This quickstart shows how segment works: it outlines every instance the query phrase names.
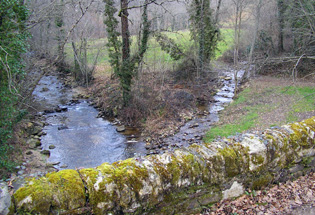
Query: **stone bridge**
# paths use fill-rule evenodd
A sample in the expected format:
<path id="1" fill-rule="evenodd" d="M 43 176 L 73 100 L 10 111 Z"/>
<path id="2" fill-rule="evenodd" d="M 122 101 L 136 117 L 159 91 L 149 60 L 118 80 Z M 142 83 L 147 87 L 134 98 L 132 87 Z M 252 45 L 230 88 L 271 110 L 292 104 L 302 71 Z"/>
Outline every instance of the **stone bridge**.
<path id="1" fill-rule="evenodd" d="M 294 123 L 275 128 L 265 130 L 260 135 L 247 133 L 223 142 L 216 142 L 193 145 L 160 155 L 154 155 L 129 159 L 111 164 L 105 163 L 97 167 L 77 170 L 65 170 L 48 174 L 44 177 L 37 179 L 31 179 L 27 184 L 16 191 L 12 199 L 11 214 L 107 214 L 171 214 L 180 213 L 187 214 L 200 211 L 202 206 L 206 206 L 226 198 L 240 196 L 246 188 L 259 189 L 269 184 L 299 176 L 314 169 L 315 163 L 315 117 L 296 123 Z"/>

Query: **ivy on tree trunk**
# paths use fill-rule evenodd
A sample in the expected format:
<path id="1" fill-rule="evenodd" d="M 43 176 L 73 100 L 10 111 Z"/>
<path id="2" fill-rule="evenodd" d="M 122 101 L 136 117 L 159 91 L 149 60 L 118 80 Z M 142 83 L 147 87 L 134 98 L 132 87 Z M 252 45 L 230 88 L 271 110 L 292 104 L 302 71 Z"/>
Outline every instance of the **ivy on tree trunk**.
<path id="1" fill-rule="evenodd" d="M 193 0 L 190 5 L 189 13 L 190 13 L 191 28 L 191 32 L 193 40 L 195 40 L 198 45 L 198 68 L 202 73 L 204 70 L 204 65 L 210 63 L 210 59 L 213 57 L 217 46 L 217 42 L 219 39 L 219 29 L 217 28 L 216 17 L 213 17 L 212 11 L 210 7 L 210 0 Z"/>
<path id="2" fill-rule="evenodd" d="M 114 0 L 104 0 L 105 4 L 105 24 L 107 28 L 108 38 L 109 56 L 111 65 L 114 71 L 115 76 L 119 79 L 121 85 L 122 91 L 123 105 L 128 106 L 131 96 L 131 92 L 132 80 L 136 73 L 137 68 L 139 64 L 140 64 L 147 49 L 147 44 L 150 32 L 150 23 L 148 20 L 147 10 L 148 4 L 148 0 L 145 0 L 143 7 L 142 21 L 141 40 L 138 52 L 134 56 L 130 56 L 130 36 L 128 18 L 128 0 L 121 0 L 120 3 L 121 9 L 119 13 L 121 24 L 121 30 L 122 42 L 119 41 L 119 37 L 120 33 L 116 31 L 118 27 L 118 22 L 114 15 L 117 11 L 114 5 Z"/>

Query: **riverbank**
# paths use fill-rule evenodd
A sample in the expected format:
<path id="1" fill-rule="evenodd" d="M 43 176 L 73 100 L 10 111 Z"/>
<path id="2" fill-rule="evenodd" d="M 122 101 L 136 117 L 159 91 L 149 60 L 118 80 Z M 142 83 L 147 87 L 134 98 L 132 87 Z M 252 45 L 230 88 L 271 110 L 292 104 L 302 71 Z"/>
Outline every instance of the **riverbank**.
<path id="1" fill-rule="evenodd" d="M 252 79 L 243 86 L 243 90 L 231 104 L 224 110 L 220 114 L 220 119 L 208 132 L 203 141 L 210 142 L 214 140 L 229 142 L 241 138 L 244 131 L 259 134 L 266 128 L 270 128 L 277 129 L 282 124 L 294 121 L 300 121 L 315 116 L 315 81 L 313 77 L 307 80 L 300 79 L 294 84 L 290 78 L 280 78 L 268 76 L 262 76 Z M 315 194 L 314 185 L 314 174 L 311 173 L 305 176 L 297 172 L 298 168 L 293 167 L 289 170 L 293 173 L 288 177 L 283 177 L 280 184 L 277 180 L 270 183 L 265 187 L 260 190 L 247 190 L 244 195 L 239 198 L 222 201 L 204 208 L 202 215 L 231 214 L 314 214 L 314 198 Z"/>
<path id="2" fill-rule="evenodd" d="M 49 88 L 56 89 L 63 91 L 72 90 L 72 96 L 68 98 L 74 103 L 78 100 L 88 96 L 85 89 L 77 86 L 70 75 L 71 74 L 58 73 L 54 65 L 47 59 L 41 59 L 33 56 L 29 59 L 28 66 L 28 73 L 32 74 L 26 77 L 23 84 L 29 87 L 26 90 L 22 92 L 25 97 L 25 111 L 27 114 L 24 118 L 15 125 L 14 132 L 9 144 L 12 150 L 9 152 L 12 163 L 10 169 L 6 170 L 2 169 L 0 172 L 1 179 L 5 179 L 12 188 L 17 189 L 23 184 L 26 178 L 33 177 L 40 177 L 50 172 L 59 171 L 56 167 L 57 162 L 49 162 L 47 160 L 50 155 L 50 150 L 54 150 L 54 145 L 50 146 L 49 150 L 44 149 L 41 141 L 48 133 L 44 131 L 44 127 L 48 125 L 46 121 L 46 115 L 66 111 L 66 109 L 60 107 L 59 101 L 65 99 L 64 96 L 59 98 L 60 95 Z M 31 94 L 35 92 L 39 95 L 43 95 L 41 99 L 36 98 Z M 52 77 L 56 77 L 54 78 L 55 83 L 50 83 Z M 48 98 L 45 94 L 51 94 Z M 36 87 L 41 84 L 41 88 Z"/>
<path id="3" fill-rule="evenodd" d="M 179 79 L 174 78 L 178 72 L 170 71 L 160 78 L 157 74 L 142 71 L 143 77 L 136 78 L 132 93 L 133 96 L 128 107 L 122 107 L 120 99 L 120 87 L 118 82 L 110 76 L 108 68 L 101 67 L 97 69 L 94 75 L 94 83 L 90 88 L 90 94 L 95 105 L 100 111 L 99 115 L 105 118 L 111 118 L 125 125 L 131 125 L 141 131 L 140 139 L 146 143 L 147 154 L 156 154 L 183 146 L 187 146 L 194 143 L 201 143 L 206 130 L 212 125 L 212 123 L 218 120 L 217 113 L 232 101 L 234 94 L 234 73 L 232 68 L 227 64 L 220 62 L 214 62 L 210 71 L 205 72 L 201 77 L 187 77 Z M 195 75 L 192 72 L 190 76 Z M 243 71 L 238 74 L 243 74 Z"/>
<path id="4" fill-rule="evenodd" d="M 208 132 L 204 139 L 205 142 L 210 142 L 216 138 L 228 138 L 229 136 L 244 132 L 244 131 L 257 132 L 267 128 L 280 126 L 280 125 L 296 121 L 300 121 L 306 119 L 315 115 L 315 81 L 313 77 L 306 80 L 301 79 L 293 83 L 291 78 L 280 78 L 269 76 L 261 76 L 252 79 L 242 87 L 243 91 L 239 93 L 233 102 L 224 110 L 220 114 L 220 119 Z"/>

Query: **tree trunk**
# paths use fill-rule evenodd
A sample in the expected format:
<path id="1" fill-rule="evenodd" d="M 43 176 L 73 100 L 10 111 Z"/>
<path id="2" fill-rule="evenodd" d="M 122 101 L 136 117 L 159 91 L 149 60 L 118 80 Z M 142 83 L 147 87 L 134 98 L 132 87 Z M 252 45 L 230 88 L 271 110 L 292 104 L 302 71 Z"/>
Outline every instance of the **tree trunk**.
<path id="1" fill-rule="evenodd" d="M 78 74 L 80 70 L 80 68 L 78 56 L 78 52 L 74 42 L 72 40 L 72 45 L 74 56 L 74 76 L 76 81 L 80 80 L 79 79 L 79 75 Z"/>
<path id="2" fill-rule="evenodd" d="M 255 28 L 254 37 L 252 42 L 250 51 L 249 56 L 249 64 L 253 63 L 252 62 L 252 59 L 255 46 L 256 41 L 259 28 L 260 22 L 260 13 L 262 5 L 262 0 L 259 0 L 259 2 L 256 9 L 256 13 Z"/>
<path id="3" fill-rule="evenodd" d="M 218 3 L 216 10 L 215 19 L 215 24 L 218 24 L 219 18 L 219 13 L 222 1 L 223 0 L 219 0 Z"/>
<path id="4" fill-rule="evenodd" d="M 205 56 L 204 52 L 205 40 L 205 21 L 204 17 L 205 3 L 206 0 L 201 0 L 200 7 L 200 24 L 199 29 L 200 27 L 199 40 L 199 65 L 200 73 L 203 73 L 204 69 Z M 199 72 L 197 75 L 197 78 L 199 78 Z"/>
<path id="5" fill-rule="evenodd" d="M 239 19 L 239 13 L 240 9 L 239 5 L 239 1 L 237 1 L 236 4 L 235 20 L 234 37 L 234 66 L 237 66 L 238 64 L 238 45 L 239 47 L 238 40 L 239 42 L 238 37 L 238 29 L 239 23 L 238 25 Z"/>
<path id="6" fill-rule="evenodd" d="M 122 44 L 122 65 L 120 73 L 120 79 L 122 83 L 123 93 L 123 100 L 124 106 L 127 106 L 130 98 L 130 92 L 132 77 L 132 71 L 130 71 L 130 42 L 129 37 L 130 37 L 128 21 L 128 14 L 129 16 L 128 9 L 128 0 L 121 0 L 121 11 L 120 15 L 121 19 L 121 24 Z"/>
<path id="7" fill-rule="evenodd" d="M 130 56 L 130 44 L 129 37 L 130 37 L 128 21 L 128 16 L 129 14 L 127 9 L 128 7 L 128 0 L 121 0 L 121 29 L 123 46 L 122 47 L 122 61 L 129 60 Z"/>
<path id="8" fill-rule="evenodd" d="M 57 28 L 57 37 L 58 51 L 57 49 L 58 56 L 58 60 L 59 58 L 57 65 L 59 70 L 62 71 L 64 67 L 64 62 L 65 56 L 64 49 L 64 45 L 63 45 L 65 37 L 64 24 L 64 16 L 63 18 L 64 10 L 64 0 L 60 0 L 58 3 L 57 8 L 57 14 L 55 19 L 55 23 Z"/>
<path id="9" fill-rule="evenodd" d="M 284 27 L 284 18 L 285 8 L 284 1 L 282 0 L 277 0 L 278 18 L 279 25 L 278 42 L 278 52 L 280 53 L 284 51 L 284 37 L 283 33 Z"/>

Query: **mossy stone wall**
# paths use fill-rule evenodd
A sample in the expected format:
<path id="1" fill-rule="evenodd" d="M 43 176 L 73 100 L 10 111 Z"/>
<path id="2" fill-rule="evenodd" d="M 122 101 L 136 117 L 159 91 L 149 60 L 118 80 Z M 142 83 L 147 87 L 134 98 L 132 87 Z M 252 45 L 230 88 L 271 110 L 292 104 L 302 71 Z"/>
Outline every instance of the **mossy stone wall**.
<path id="1" fill-rule="evenodd" d="M 200 145 L 195 145 L 159 155 L 154 155 L 129 159 L 111 164 L 105 163 L 97 167 L 78 170 L 65 170 L 55 173 L 51 173 L 40 179 L 32 179 L 23 187 L 16 191 L 13 197 L 13 206 L 10 213 L 53 214 L 69 213 L 74 214 L 168 214 L 180 213 L 185 214 L 200 211 L 202 206 L 206 206 L 220 200 L 224 197 L 233 197 L 241 194 L 245 188 L 258 189 L 271 183 L 296 177 L 314 169 L 315 165 L 315 117 L 296 123 L 290 124 L 274 129 L 267 129 L 259 135 L 247 133 L 240 138 L 232 138 L 228 141 L 207 143 Z"/>

